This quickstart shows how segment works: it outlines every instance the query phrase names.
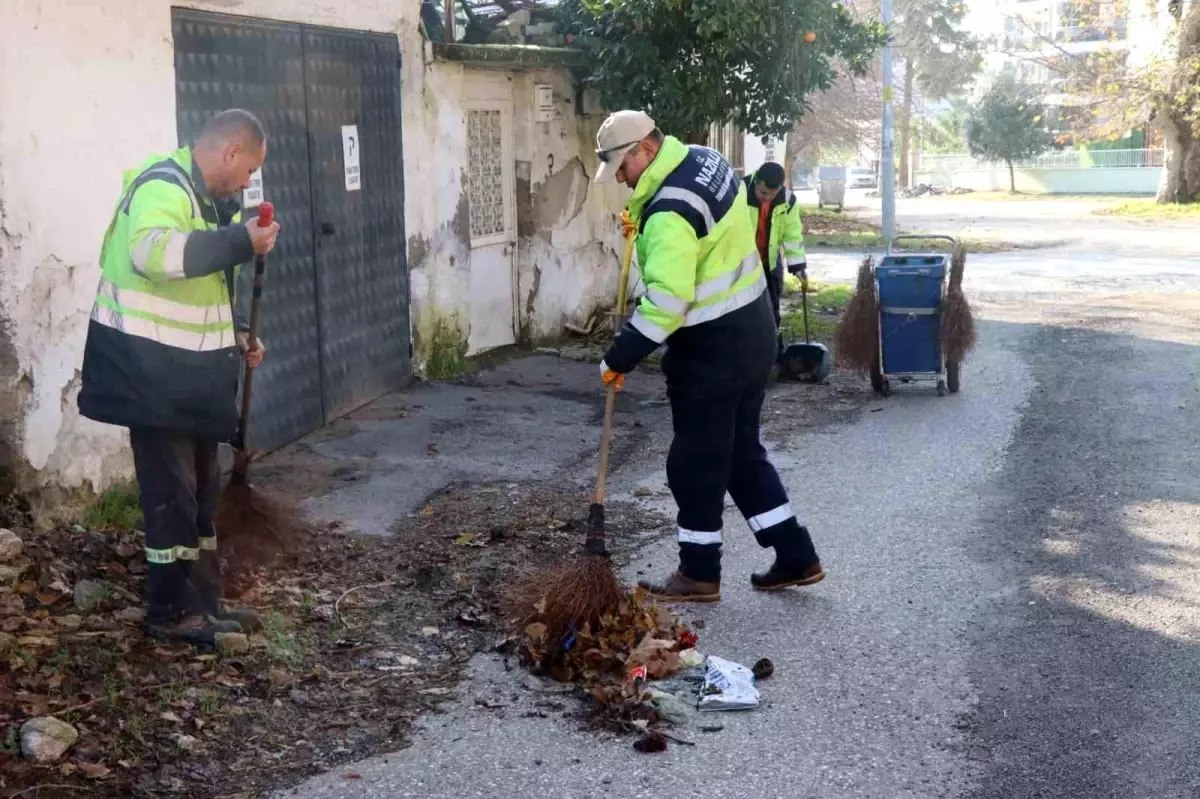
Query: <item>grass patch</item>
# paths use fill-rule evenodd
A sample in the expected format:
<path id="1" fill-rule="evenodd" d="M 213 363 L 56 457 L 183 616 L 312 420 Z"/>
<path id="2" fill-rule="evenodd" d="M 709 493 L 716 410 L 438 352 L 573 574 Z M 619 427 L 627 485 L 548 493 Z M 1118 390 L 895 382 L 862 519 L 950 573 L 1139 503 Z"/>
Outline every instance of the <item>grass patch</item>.
<path id="1" fill-rule="evenodd" d="M 1149 219 L 1193 219 L 1200 218 L 1200 203 L 1180 204 L 1170 203 L 1160 204 L 1152 199 L 1127 200 L 1093 212 L 1099 215 L 1129 217 Z"/>
<path id="2" fill-rule="evenodd" d="M 809 280 L 809 329 L 811 339 L 816 342 L 828 344 L 832 339 L 839 319 L 853 295 L 853 287 L 848 285 L 822 284 Z M 802 308 L 799 303 L 800 292 L 797 290 L 789 295 L 789 303 L 797 306 L 786 310 L 781 315 L 781 328 L 785 342 L 804 341 L 804 325 Z"/>
<path id="3" fill-rule="evenodd" d="M 143 526 L 143 517 L 137 488 L 131 484 L 111 488 L 104 492 L 98 501 L 87 510 L 83 520 L 84 525 L 90 530 L 137 530 Z"/>
<path id="4" fill-rule="evenodd" d="M 434 319 L 428 334 L 428 356 L 425 366 L 426 378 L 433 380 L 449 379 L 473 370 L 474 366 L 466 356 L 468 346 L 467 337 L 453 318 L 440 315 Z"/>
<path id="5" fill-rule="evenodd" d="M 266 641 L 268 657 L 274 662 L 293 668 L 297 666 L 311 653 L 302 640 L 298 638 L 289 626 L 287 620 L 280 613 L 271 613 L 263 621 L 263 636 Z"/>
<path id="6" fill-rule="evenodd" d="M 883 251 L 888 244 L 875 224 L 846 213 L 804 205 L 801 209 L 805 243 L 808 248 L 824 248 L 861 251 Z M 1023 249 L 1020 244 L 964 237 L 959 239 L 967 248 L 969 252 L 984 253 L 1005 252 Z M 914 239 L 898 241 L 896 249 L 900 251 L 915 251 L 936 252 L 949 251 L 949 242 L 937 239 Z"/>

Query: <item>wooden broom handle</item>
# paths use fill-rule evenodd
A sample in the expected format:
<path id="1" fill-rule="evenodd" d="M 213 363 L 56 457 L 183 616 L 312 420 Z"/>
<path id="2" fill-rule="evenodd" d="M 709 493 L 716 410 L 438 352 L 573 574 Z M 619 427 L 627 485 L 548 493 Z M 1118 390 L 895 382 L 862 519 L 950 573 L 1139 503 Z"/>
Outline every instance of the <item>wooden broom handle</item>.
<path id="1" fill-rule="evenodd" d="M 265 276 L 266 256 L 256 254 L 255 261 L 251 307 L 247 345 L 251 351 L 257 346 L 260 321 L 261 303 L 262 292 L 265 284 Z M 252 398 L 253 377 L 254 371 L 247 362 L 244 369 L 241 415 L 240 449 L 244 452 L 249 452 L 250 442 L 250 410 Z M 260 206 L 257 224 L 261 227 L 267 227 L 273 222 L 274 208 L 270 202 L 263 202 Z"/>
<path id="2" fill-rule="evenodd" d="M 597 505 L 604 505 L 613 416 L 615 407 L 616 391 L 615 385 L 611 385 L 607 388 L 596 488 L 594 500 Z M 614 335 L 618 332 L 623 319 L 627 300 L 628 282 L 636 234 L 627 237 L 620 267 L 616 311 L 613 318 L 613 327 Z"/>

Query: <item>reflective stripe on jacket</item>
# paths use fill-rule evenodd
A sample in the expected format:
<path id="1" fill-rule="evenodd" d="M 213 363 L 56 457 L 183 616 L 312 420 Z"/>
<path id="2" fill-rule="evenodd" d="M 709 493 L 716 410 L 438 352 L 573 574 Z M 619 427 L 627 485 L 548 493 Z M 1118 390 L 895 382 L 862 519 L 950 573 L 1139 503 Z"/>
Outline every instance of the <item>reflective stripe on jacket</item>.
<path id="1" fill-rule="evenodd" d="M 772 201 L 770 215 L 768 221 L 768 253 L 775 262 L 764 266 L 772 271 L 781 265 L 790 268 L 797 268 L 807 262 L 803 238 L 803 229 L 797 196 L 791 190 L 783 188 Z M 746 189 L 747 204 L 752 222 L 757 230 L 760 205 L 754 191 L 755 174 L 751 174 L 743 179 Z"/>
<path id="2" fill-rule="evenodd" d="M 235 403 L 240 360 L 235 331 L 246 327 L 234 310 L 233 293 L 239 265 L 254 258 L 249 236 L 235 214 L 211 199 L 187 147 L 167 155 L 154 157 L 139 168 L 125 173 L 121 195 L 100 250 L 101 276 L 92 312 L 85 351 L 79 405 L 81 414 L 102 423 L 161 428 L 229 440 L 236 436 L 238 419 Z"/>
<path id="3" fill-rule="evenodd" d="M 623 327 L 605 357 L 606 364 L 617 372 L 626 372 L 678 332 L 712 322 L 752 303 L 767 289 L 755 242 L 756 227 L 742 211 L 745 189 L 726 160 L 717 151 L 701 146 L 687 146 L 674 137 L 666 137 L 657 157 L 642 175 L 627 207 L 631 220 L 638 226 L 637 257 L 646 291 L 631 319 Z"/>

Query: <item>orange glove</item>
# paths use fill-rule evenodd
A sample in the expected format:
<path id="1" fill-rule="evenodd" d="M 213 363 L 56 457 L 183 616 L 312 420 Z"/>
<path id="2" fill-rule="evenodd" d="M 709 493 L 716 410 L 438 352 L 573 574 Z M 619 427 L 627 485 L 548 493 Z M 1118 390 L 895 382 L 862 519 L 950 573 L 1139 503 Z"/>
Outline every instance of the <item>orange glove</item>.
<path id="1" fill-rule="evenodd" d="M 622 229 L 623 238 L 630 238 L 636 233 L 637 227 L 632 222 L 627 210 L 623 210 L 620 215 L 620 222 Z"/>
<path id="2" fill-rule="evenodd" d="M 603 360 L 600 365 L 601 375 L 603 384 L 607 387 L 611 387 L 618 392 L 623 389 L 625 375 L 610 369 Z"/>

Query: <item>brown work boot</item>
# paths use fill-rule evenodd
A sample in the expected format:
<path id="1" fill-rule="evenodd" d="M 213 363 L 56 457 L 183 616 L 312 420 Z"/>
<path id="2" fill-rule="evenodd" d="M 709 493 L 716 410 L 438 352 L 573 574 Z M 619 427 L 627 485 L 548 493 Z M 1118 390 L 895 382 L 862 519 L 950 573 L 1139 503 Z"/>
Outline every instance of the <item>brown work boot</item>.
<path id="1" fill-rule="evenodd" d="M 824 579 L 825 574 L 820 563 L 816 562 L 806 566 L 802 566 L 797 563 L 784 561 L 777 557 L 770 569 L 764 573 L 754 573 L 751 577 L 751 584 L 755 589 L 765 591 L 773 591 L 792 586 L 804 586 L 816 584 Z"/>
<path id="2" fill-rule="evenodd" d="M 215 636 L 219 633 L 242 633 L 242 627 L 237 622 L 218 620 L 208 616 L 193 614 L 174 622 L 158 623 L 146 623 L 146 634 L 160 640 L 182 642 L 197 646 L 214 647 L 216 642 Z"/>
<path id="3" fill-rule="evenodd" d="M 647 591 L 651 597 L 667 601 L 692 602 L 715 602 L 720 600 L 720 582 L 696 581 L 678 571 L 674 571 L 664 582 L 639 581 L 638 585 Z"/>

